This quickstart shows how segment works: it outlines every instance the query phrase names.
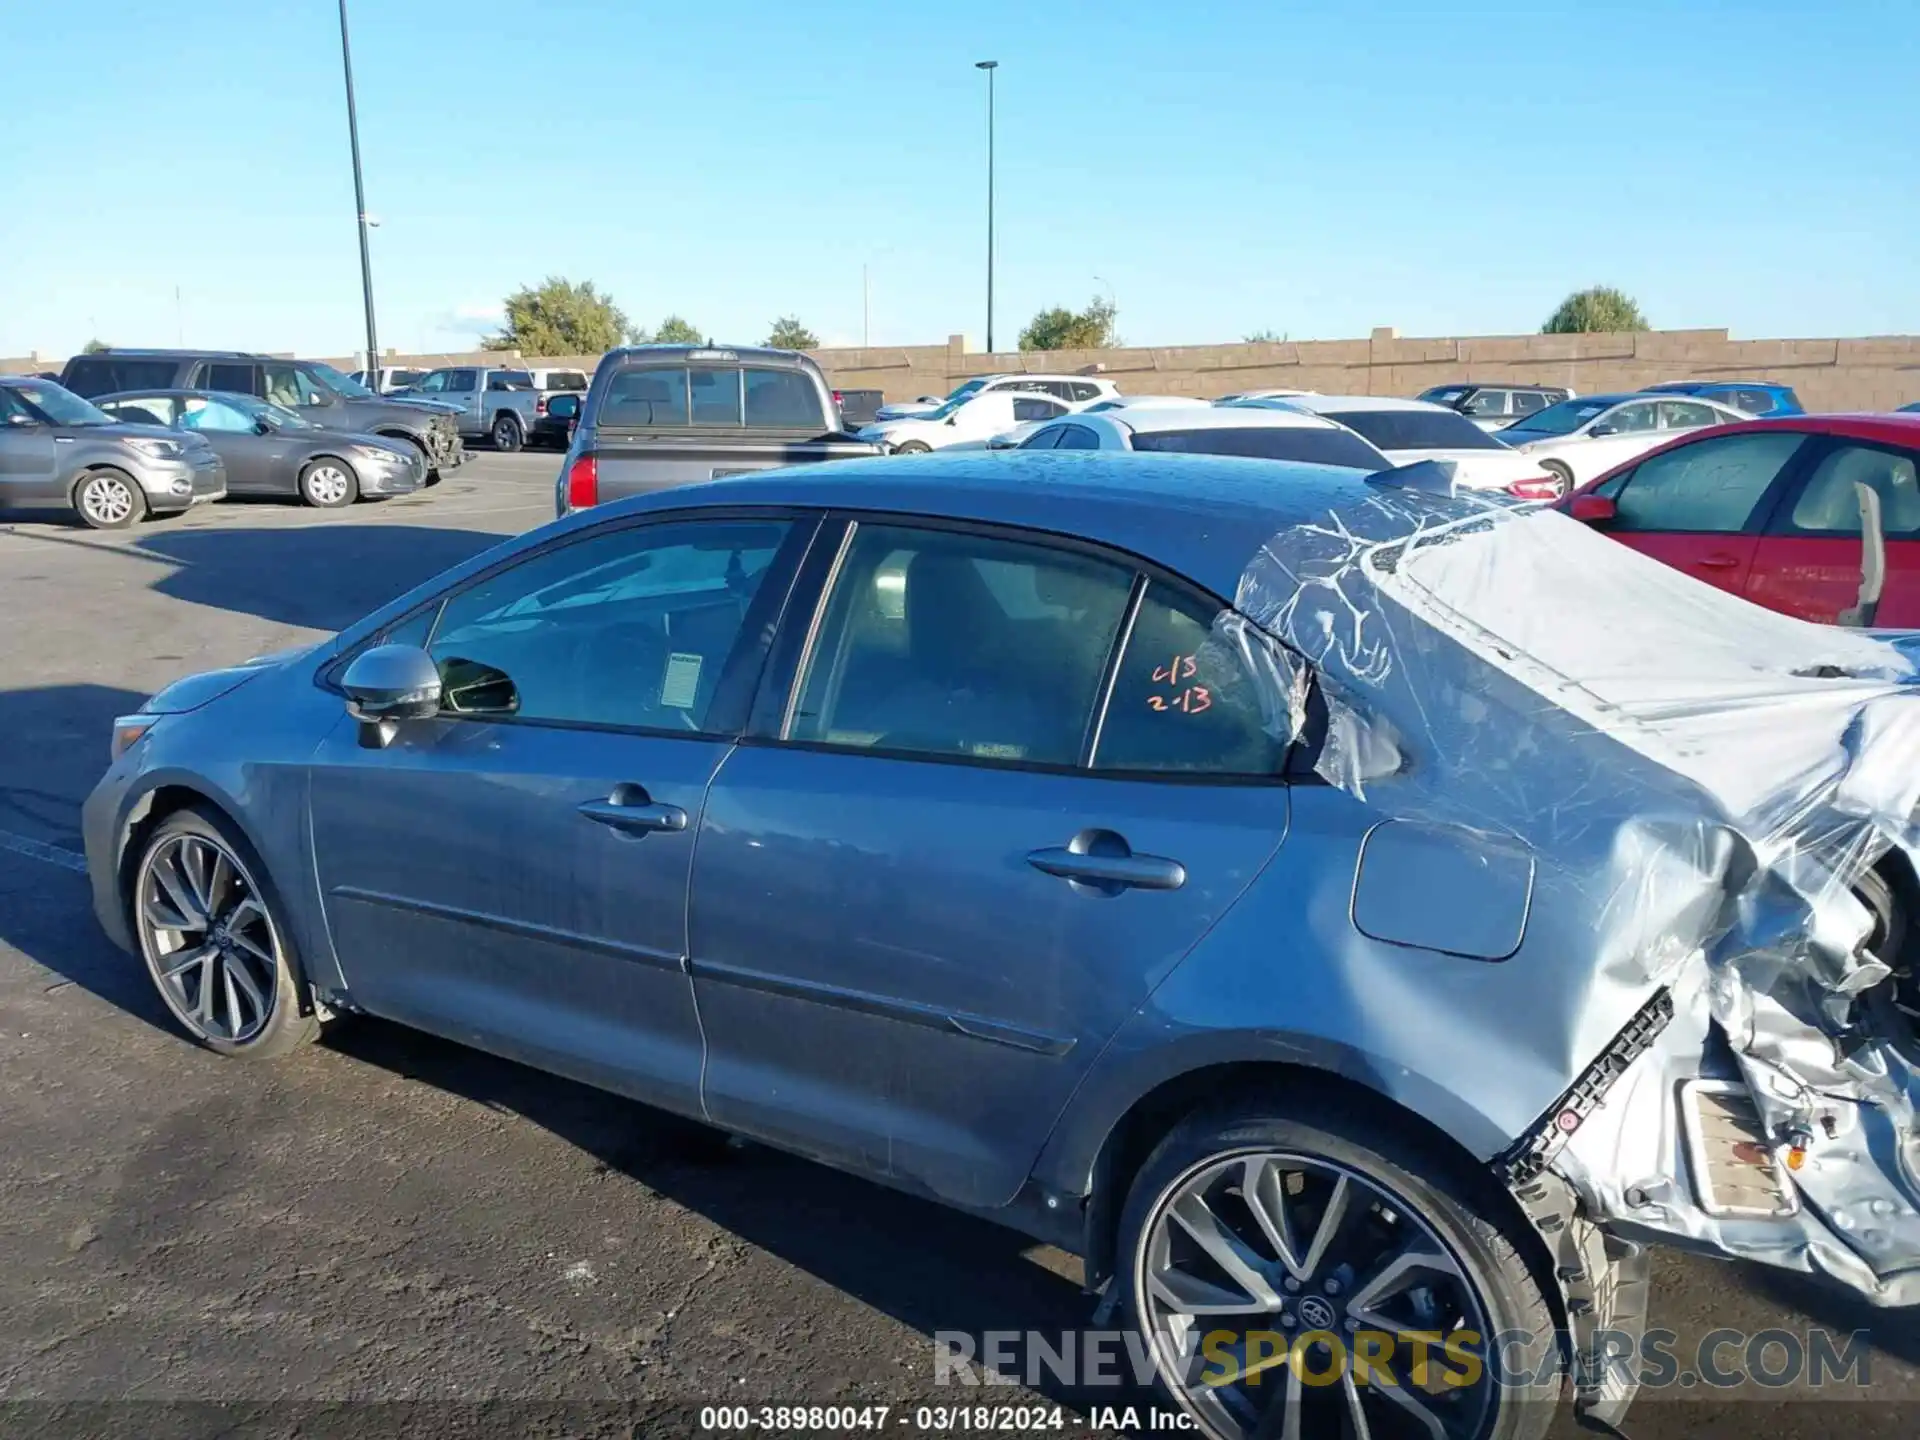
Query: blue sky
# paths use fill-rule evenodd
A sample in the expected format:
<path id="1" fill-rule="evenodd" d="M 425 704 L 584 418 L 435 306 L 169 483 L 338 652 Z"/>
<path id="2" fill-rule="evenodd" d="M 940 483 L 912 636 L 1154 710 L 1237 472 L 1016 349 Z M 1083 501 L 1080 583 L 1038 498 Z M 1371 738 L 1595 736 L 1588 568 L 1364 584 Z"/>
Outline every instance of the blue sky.
<path id="1" fill-rule="evenodd" d="M 862 339 L 862 263 L 869 268 L 873 343 L 984 336 L 984 79 L 971 62 L 999 58 L 998 340 L 1005 349 L 1035 309 L 1112 291 L 1128 343 L 1206 343 L 1268 328 L 1300 338 L 1530 331 L 1571 287 L 1620 284 L 1660 327 L 1727 325 L 1742 336 L 1920 332 L 1920 25 L 1889 0 L 1402 4 L 1038 3 L 854 4 L 349 0 L 382 344 L 406 349 L 468 346 L 515 286 L 552 274 L 595 281 L 646 323 L 676 311 L 723 340 L 759 340 L 775 315 L 794 312 L 831 343 Z M 336 15 L 331 0 L 97 0 L 69 7 L 10 1 L 0 71 L 10 136 L 0 171 L 0 355 L 66 354 L 88 339 L 349 353 L 363 333 Z"/>

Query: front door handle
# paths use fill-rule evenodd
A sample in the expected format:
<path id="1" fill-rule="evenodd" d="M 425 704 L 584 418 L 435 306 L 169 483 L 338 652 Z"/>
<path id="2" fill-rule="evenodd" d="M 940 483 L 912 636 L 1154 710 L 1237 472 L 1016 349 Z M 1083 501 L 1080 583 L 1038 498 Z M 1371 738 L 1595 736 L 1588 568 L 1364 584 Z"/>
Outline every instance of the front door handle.
<path id="1" fill-rule="evenodd" d="M 1722 569 L 1735 568 L 1740 562 L 1737 556 L 1722 554 L 1714 554 L 1699 558 L 1695 563 L 1703 568 Z"/>
<path id="2" fill-rule="evenodd" d="M 1077 890 L 1112 895 L 1128 889 L 1167 891 L 1182 888 L 1188 875 L 1183 865 L 1175 860 L 1133 852 L 1124 837 L 1110 830 L 1090 829 L 1076 835 L 1067 847 L 1048 847 L 1029 852 L 1027 862 L 1044 873 L 1068 880 Z"/>
<path id="3" fill-rule="evenodd" d="M 577 807 L 578 813 L 588 819 L 626 833 L 673 832 L 684 831 L 688 823 L 688 814 L 682 807 L 654 802 L 642 786 L 624 783 L 617 786 L 607 800 L 589 800 Z"/>

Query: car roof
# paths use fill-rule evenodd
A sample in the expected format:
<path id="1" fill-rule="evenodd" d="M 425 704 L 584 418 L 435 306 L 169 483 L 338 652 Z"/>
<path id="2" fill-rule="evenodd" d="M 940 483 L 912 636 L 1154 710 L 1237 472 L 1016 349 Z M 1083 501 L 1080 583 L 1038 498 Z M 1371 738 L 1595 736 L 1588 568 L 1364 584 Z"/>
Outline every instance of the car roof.
<path id="1" fill-rule="evenodd" d="M 1791 388 L 1787 383 L 1768 380 L 1741 378 L 1714 378 L 1664 382 L 1646 387 L 1647 391 L 1673 393 L 1705 388 L 1736 386 L 1782 390 Z"/>
<path id="2" fill-rule="evenodd" d="M 650 343 L 618 347 L 601 356 L 600 367 L 627 360 L 668 360 L 695 357 L 789 364 L 817 369 L 815 362 L 803 352 L 765 347 L 718 344 Z"/>
<path id="3" fill-rule="evenodd" d="M 1174 405 L 1133 407 L 1092 416 L 1068 416 L 1055 423 L 1069 423 L 1078 418 L 1104 420 L 1123 425 L 1136 432 L 1199 429 L 1264 428 L 1309 428 L 1342 429 L 1335 421 L 1302 410 L 1247 406 L 1194 406 Z"/>
<path id="4" fill-rule="evenodd" d="M 1310 393 L 1288 398 L 1283 403 L 1319 414 L 1335 414 L 1355 412 L 1400 411 L 1458 413 L 1428 401 L 1398 397 L 1351 395 L 1326 395 Z"/>
<path id="5" fill-rule="evenodd" d="M 1564 393 L 1568 387 L 1501 380 L 1491 380 L 1475 381 L 1460 380 L 1448 382 L 1440 382 L 1424 387 L 1423 393 L 1436 390 L 1469 389 L 1475 390 L 1494 389 L 1539 393 Z"/>
<path id="6" fill-rule="evenodd" d="M 1083 538 L 1153 560 L 1226 598 L 1234 598 L 1243 572 L 1268 540 L 1287 527 L 1327 521 L 1330 515 L 1371 505 L 1380 492 L 1355 470 L 1264 459 L 1092 451 L 972 452 L 854 460 L 757 472 L 637 495 L 592 513 L 615 515 L 700 505 L 745 504 L 871 510 L 1018 526 Z M 1429 507 L 1437 520 L 1474 513 L 1464 501 L 1396 490 L 1396 503 Z"/>

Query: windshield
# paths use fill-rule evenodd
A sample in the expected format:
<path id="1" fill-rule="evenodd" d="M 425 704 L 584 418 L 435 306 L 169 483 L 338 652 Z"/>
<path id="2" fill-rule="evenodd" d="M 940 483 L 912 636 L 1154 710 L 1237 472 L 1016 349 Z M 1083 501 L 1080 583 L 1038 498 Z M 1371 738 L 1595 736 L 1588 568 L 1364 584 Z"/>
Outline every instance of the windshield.
<path id="1" fill-rule="evenodd" d="M 1510 444 L 1514 439 L 1567 435 L 1578 429 L 1611 407 L 1611 402 L 1598 402 L 1590 400 L 1570 400 L 1545 408 L 1498 432 Z"/>
<path id="2" fill-rule="evenodd" d="M 1435 387 L 1421 393 L 1417 398 L 1424 401 L 1444 405 L 1450 408 L 1455 408 L 1460 400 L 1467 395 L 1472 387 L 1455 385 Z"/>
<path id="3" fill-rule="evenodd" d="M 1503 445 L 1457 412 L 1408 409 L 1385 409 L 1376 411 L 1343 411 L 1329 416 L 1356 432 L 1384 452 L 1420 450 L 1502 449 Z"/>
<path id="4" fill-rule="evenodd" d="M 323 362 L 304 362 L 305 368 L 325 385 L 340 395 L 355 398 L 378 398 L 371 389 Z"/>
<path id="5" fill-rule="evenodd" d="M 10 387 L 14 395 L 24 401 L 51 423 L 64 426 L 88 426 L 120 423 L 90 403 L 55 383 L 37 381 L 17 384 Z"/>
<path id="6" fill-rule="evenodd" d="M 951 409 L 976 393 L 987 383 L 984 378 L 977 378 L 964 383 L 949 393 L 939 410 L 941 414 L 949 413 Z"/>

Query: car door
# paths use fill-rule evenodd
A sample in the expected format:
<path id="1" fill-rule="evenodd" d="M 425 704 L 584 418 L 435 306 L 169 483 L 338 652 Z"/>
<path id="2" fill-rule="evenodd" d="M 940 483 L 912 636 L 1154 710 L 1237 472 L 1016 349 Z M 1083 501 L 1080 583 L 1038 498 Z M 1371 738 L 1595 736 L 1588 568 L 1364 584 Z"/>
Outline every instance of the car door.
<path id="1" fill-rule="evenodd" d="M 1219 603 L 1138 574 L 1133 563 L 1053 537 L 869 516 L 850 521 L 819 606 L 795 604 L 772 673 L 798 677 L 757 712 L 753 736 L 727 758 L 710 792 L 696 857 L 689 926 L 693 982 L 709 1050 L 703 1099 L 714 1122 L 975 1206 L 1001 1206 L 1018 1191 L 1063 1105 L 1108 1038 L 1242 892 L 1284 837 L 1288 798 L 1274 780 L 1279 758 L 1229 652 L 1210 638 Z M 1191 784 L 1203 768 L 1187 750 L 1209 739 L 1240 783 Z M 1144 742 L 1156 736 L 1175 745 L 1157 757 Z"/>
<path id="2" fill-rule="evenodd" d="M 1759 537 L 1758 532 L 1771 505 L 1770 491 L 1787 471 L 1807 437 L 1797 432 L 1773 430 L 1705 437 L 1649 456 L 1630 472 L 1604 483 L 1597 491 L 1615 500 L 1616 516 L 1601 527 L 1623 543 L 1707 583 L 1739 595 L 1745 592 Z"/>
<path id="3" fill-rule="evenodd" d="M 202 435 L 221 458 L 226 468 L 229 492 L 240 494 L 291 494 L 295 491 L 288 458 L 290 443 L 287 437 L 275 429 L 262 434 L 252 415 L 215 397 L 191 395 L 179 399 L 170 422 L 174 428 Z"/>
<path id="4" fill-rule="evenodd" d="M 1863 571 L 1862 527 L 1857 486 L 1864 484 L 1879 496 L 1887 566 L 1874 624 L 1902 628 L 1920 626 L 1920 484 L 1916 480 L 1916 452 L 1900 447 L 1831 436 L 1811 443 L 1794 484 L 1780 498 L 1758 540 L 1745 593 L 1755 604 L 1827 624 L 1858 603 Z"/>
<path id="5" fill-rule="evenodd" d="M 1696 400 L 1664 400 L 1657 403 L 1657 426 L 1661 432 L 1677 432 L 1708 427 L 1733 421 L 1734 417 L 1727 416 L 1710 405 Z"/>
<path id="6" fill-rule="evenodd" d="M 396 638 L 426 644 L 444 680 L 440 716 L 401 725 L 385 748 L 365 748 L 345 717 L 313 756 L 310 802 L 316 873 L 340 967 L 354 1001 L 372 1012 L 685 1112 L 697 1111 L 701 1042 L 685 965 L 685 889 L 707 785 L 745 716 L 770 631 L 812 523 L 780 514 L 650 516 L 567 535 L 479 577 L 397 626 Z"/>
<path id="7" fill-rule="evenodd" d="M 0 386 L 0 509 L 66 502 L 58 473 L 58 452 L 52 426 L 16 398 L 10 390 Z"/>
<path id="8" fill-rule="evenodd" d="M 462 412 L 456 419 L 462 434 L 477 434 L 485 427 L 478 370 L 471 368 L 456 368 L 446 371 L 445 393 L 439 398 L 461 407 Z"/>

